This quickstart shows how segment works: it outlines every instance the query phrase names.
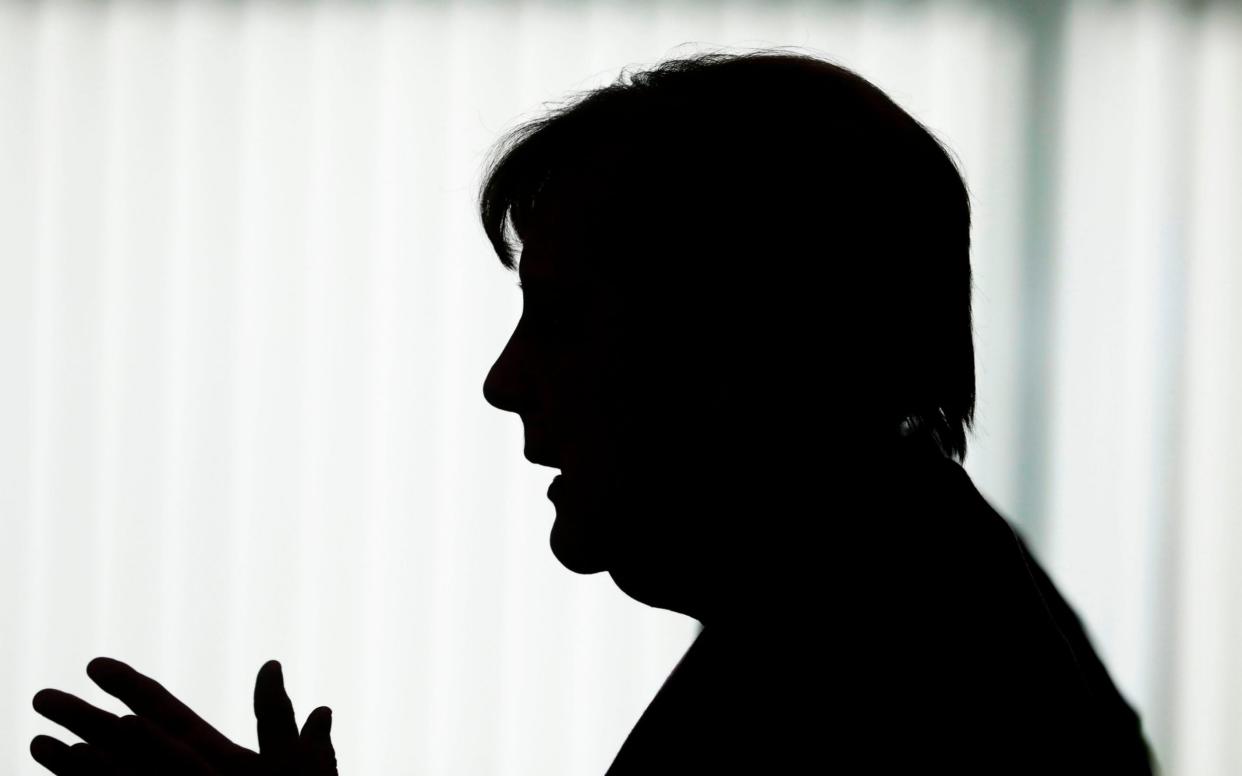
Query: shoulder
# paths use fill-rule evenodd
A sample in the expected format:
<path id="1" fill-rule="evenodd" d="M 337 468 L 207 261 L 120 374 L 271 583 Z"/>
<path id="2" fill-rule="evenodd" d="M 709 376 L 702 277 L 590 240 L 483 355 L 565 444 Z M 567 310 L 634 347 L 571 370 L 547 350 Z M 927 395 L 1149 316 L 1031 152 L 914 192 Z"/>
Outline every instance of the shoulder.
<path id="1" fill-rule="evenodd" d="M 1137 713 L 1123 697 L 1096 650 L 1084 623 L 1029 547 L 1021 533 L 985 499 L 959 464 L 949 461 L 943 470 L 931 510 L 940 536 L 924 538 L 929 549 L 921 567 L 935 580 L 930 595 L 942 621 L 956 632 L 936 657 L 962 674 L 951 682 L 996 710 L 1002 710 L 1006 729 L 1018 724 L 1037 736 L 1059 742 L 1063 755 L 1081 758 L 1102 757 L 1111 769 L 1123 761 L 1131 765 L 1113 772 L 1148 773 L 1147 748 Z"/>

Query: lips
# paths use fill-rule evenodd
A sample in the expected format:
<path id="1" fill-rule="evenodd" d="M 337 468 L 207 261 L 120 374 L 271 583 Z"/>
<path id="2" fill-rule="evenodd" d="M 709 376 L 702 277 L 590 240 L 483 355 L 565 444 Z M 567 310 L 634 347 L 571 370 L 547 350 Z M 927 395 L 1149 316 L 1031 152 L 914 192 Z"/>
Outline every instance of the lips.
<path id="1" fill-rule="evenodd" d="M 555 476 L 548 488 L 547 493 L 548 498 L 553 500 L 560 489 L 560 485 L 563 475 Z"/>

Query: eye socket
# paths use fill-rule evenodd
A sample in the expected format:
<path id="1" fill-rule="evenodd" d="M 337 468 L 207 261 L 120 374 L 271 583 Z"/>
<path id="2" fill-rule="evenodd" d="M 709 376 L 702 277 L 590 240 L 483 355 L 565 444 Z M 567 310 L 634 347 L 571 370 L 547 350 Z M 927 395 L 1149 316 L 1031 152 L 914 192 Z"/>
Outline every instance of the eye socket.
<path id="1" fill-rule="evenodd" d="M 523 310 L 533 329 L 545 335 L 550 339 L 565 340 L 575 339 L 581 332 L 586 312 L 576 304 L 576 300 L 543 287 L 525 288 L 519 279 L 516 284 L 523 292 Z"/>
<path id="2" fill-rule="evenodd" d="M 535 329 L 543 333 L 555 335 L 566 335 L 569 331 L 569 315 L 561 306 L 551 303 L 531 302 L 527 301 L 524 306 L 524 315 L 532 324 Z"/>

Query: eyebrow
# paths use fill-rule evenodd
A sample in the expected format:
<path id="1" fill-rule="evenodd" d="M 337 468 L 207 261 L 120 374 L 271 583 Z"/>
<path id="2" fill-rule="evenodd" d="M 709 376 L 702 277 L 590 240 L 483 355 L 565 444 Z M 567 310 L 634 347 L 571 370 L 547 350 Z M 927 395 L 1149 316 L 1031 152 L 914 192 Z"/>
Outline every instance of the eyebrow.
<path id="1" fill-rule="evenodd" d="M 531 298 L 545 300 L 553 300 L 557 298 L 557 287 L 552 283 L 537 275 L 525 278 L 519 277 L 518 288 L 522 290 L 523 294 Z"/>

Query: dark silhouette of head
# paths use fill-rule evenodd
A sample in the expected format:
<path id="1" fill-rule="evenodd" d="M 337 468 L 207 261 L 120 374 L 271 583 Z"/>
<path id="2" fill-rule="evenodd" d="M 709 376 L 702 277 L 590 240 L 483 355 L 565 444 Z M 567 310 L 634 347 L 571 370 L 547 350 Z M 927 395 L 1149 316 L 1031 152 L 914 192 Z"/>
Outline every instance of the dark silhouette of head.
<path id="1" fill-rule="evenodd" d="M 876 495 L 904 488 L 903 462 L 964 458 L 975 398 L 971 311 L 969 195 L 956 165 L 931 133 L 866 79 L 829 61 L 777 49 L 740 54 L 711 53 L 667 62 L 583 94 L 510 132 L 493 150 L 480 191 L 480 214 L 486 234 L 505 267 L 519 272 L 524 298 L 523 316 L 483 385 L 488 402 L 523 418 L 528 459 L 562 469 L 551 496 L 557 509 L 551 547 L 562 564 L 579 573 L 607 572 L 633 598 L 703 620 L 748 617 L 811 605 L 817 578 L 861 526 Z"/>

